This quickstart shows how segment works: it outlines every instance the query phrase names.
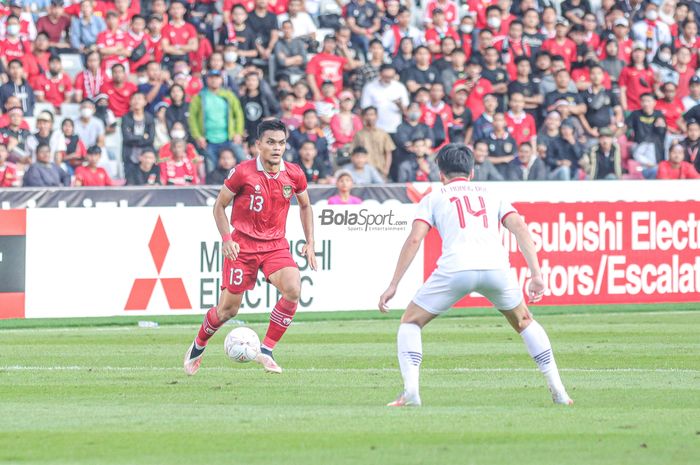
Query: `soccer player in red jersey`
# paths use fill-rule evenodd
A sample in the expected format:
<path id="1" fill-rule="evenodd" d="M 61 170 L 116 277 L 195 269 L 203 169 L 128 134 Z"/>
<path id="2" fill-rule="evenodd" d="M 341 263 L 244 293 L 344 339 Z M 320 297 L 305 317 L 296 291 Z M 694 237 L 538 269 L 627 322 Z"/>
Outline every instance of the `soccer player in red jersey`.
<path id="1" fill-rule="evenodd" d="M 300 293 L 300 275 L 298 267 L 293 259 L 285 235 L 287 217 L 292 195 L 296 196 L 305 237 L 307 242 L 302 251 L 312 270 L 316 269 L 314 248 L 313 215 L 307 189 L 306 177 L 298 165 L 284 162 L 282 158 L 287 142 L 287 129 L 280 120 L 265 120 L 258 126 L 256 146 L 259 153 L 257 158 L 243 162 L 232 169 L 219 194 L 214 207 L 214 215 L 217 227 L 222 237 L 224 259 L 222 291 L 218 305 L 208 311 L 194 341 L 185 354 L 183 367 L 188 375 L 194 375 L 199 369 L 203 353 L 208 341 L 225 322 L 237 314 L 245 291 L 255 288 L 258 270 L 262 269 L 268 281 L 278 289 L 282 296 L 270 314 L 270 322 L 257 360 L 268 372 L 281 373 L 281 369 L 272 356 L 272 351 L 289 326 L 297 309 Z M 233 205 L 230 223 L 233 227 L 231 231 L 225 209 L 232 201 Z"/>

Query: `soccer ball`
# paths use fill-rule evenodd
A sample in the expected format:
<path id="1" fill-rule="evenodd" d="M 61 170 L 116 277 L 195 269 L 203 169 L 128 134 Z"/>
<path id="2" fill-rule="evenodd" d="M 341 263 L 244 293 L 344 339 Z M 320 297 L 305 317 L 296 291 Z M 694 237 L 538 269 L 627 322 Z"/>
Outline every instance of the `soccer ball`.
<path id="1" fill-rule="evenodd" d="M 225 351 L 228 357 L 234 362 L 245 363 L 254 360 L 260 352 L 261 343 L 257 334 L 251 329 L 247 327 L 237 327 L 228 334 L 224 342 Z"/>

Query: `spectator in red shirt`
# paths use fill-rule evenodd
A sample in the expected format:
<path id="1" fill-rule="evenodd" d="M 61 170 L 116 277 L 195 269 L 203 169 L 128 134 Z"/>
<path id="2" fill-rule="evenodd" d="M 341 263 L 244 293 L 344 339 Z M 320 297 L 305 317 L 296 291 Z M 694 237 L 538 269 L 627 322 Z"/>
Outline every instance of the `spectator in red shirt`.
<path id="1" fill-rule="evenodd" d="M 660 87 L 664 97 L 656 101 L 655 109 L 660 111 L 664 116 L 667 125 L 666 142 L 667 149 L 673 142 L 678 141 L 684 138 L 686 133 L 686 124 L 683 118 L 683 106 L 681 101 L 676 92 L 677 86 L 672 82 L 666 82 Z"/>
<path id="2" fill-rule="evenodd" d="M 129 64 L 129 69 L 134 73 L 151 61 L 147 48 L 146 33 L 146 22 L 144 17 L 140 15 L 135 15 L 131 18 L 130 25 L 126 33 L 125 42 L 130 57 Z"/>
<path id="3" fill-rule="evenodd" d="M 680 144 L 676 144 L 671 147 L 668 160 L 664 160 L 659 163 L 656 179 L 700 179 L 700 175 L 692 164 L 684 160 L 684 149 Z"/>
<path id="4" fill-rule="evenodd" d="M 646 59 L 646 48 L 644 44 L 637 42 L 634 45 L 629 66 L 625 67 L 621 72 L 618 83 L 620 88 L 620 100 L 623 110 L 628 111 L 633 111 L 641 108 L 640 95 L 647 93 L 653 93 L 655 84 L 656 84 L 654 74 L 648 65 Z"/>
<path id="5" fill-rule="evenodd" d="M 0 116 L 0 129 L 6 127 L 10 124 L 10 120 L 9 111 L 14 108 L 21 108 L 21 102 L 19 98 L 14 95 L 10 95 L 4 105 L 5 112 Z M 22 119 L 20 126 L 20 128 L 29 131 L 30 127 L 25 119 Z"/>
<path id="6" fill-rule="evenodd" d="M 517 76 L 517 67 L 515 62 L 517 58 L 522 56 L 531 57 L 531 51 L 530 47 L 523 39 L 523 25 L 521 21 L 515 20 L 510 23 L 508 31 L 508 35 L 499 40 L 494 43 L 495 48 L 501 53 L 501 60 L 505 65 L 510 81 L 515 80 Z"/>
<path id="7" fill-rule="evenodd" d="M 64 14 L 63 0 L 52 0 L 48 9 L 48 14 L 40 18 L 36 24 L 38 33 L 44 32 L 48 35 L 51 47 L 60 50 L 66 50 L 71 48 L 68 39 L 68 35 L 71 21 L 69 17 Z"/>
<path id="8" fill-rule="evenodd" d="M 129 28 L 131 20 L 138 12 L 136 8 L 132 8 L 130 4 L 132 0 L 114 0 L 114 8 L 118 14 L 119 24 L 119 28 L 125 31 Z M 134 0 L 134 4 L 138 5 L 140 0 Z"/>
<path id="9" fill-rule="evenodd" d="M 198 30 L 198 49 L 189 54 L 189 60 L 193 73 L 202 73 L 205 64 L 210 58 L 214 51 L 211 43 L 206 36 L 206 31 L 200 27 Z M 201 25 L 205 23 L 200 23 Z"/>
<path id="10" fill-rule="evenodd" d="M 128 65 L 128 57 L 132 54 L 128 47 L 126 32 L 119 28 L 119 15 L 115 10 L 107 11 L 106 20 L 107 29 L 99 34 L 96 42 L 97 48 L 102 58 L 102 65 L 103 69 L 110 73 L 113 65 L 117 64 Z"/>
<path id="11" fill-rule="evenodd" d="M 137 93 L 137 89 L 136 85 L 126 80 L 126 72 L 125 67 L 121 64 L 116 64 L 112 66 L 112 81 L 107 83 L 103 87 L 103 91 L 109 98 L 108 102 L 109 108 L 117 118 L 122 118 L 129 110 L 131 94 Z"/>
<path id="12" fill-rule="evenodd" d="M 308 64 L 306 69 L 307 77 L 307 81 L 311 89 L 314 101 L 321 101 L 322 97 L 320 89 L 324 81 L 330 81 L 334 84 L 336 89 L 343 90 L 343 71 L 349 69 L 350 65 L 348 60 L 339 56 L 335 53 L 336 45 L 336 39 L 332 34 L 324 38 L 322 51 L 311 59 Z"/>
<path id="13" fill-rule="evenodd" d="M 78 74 L 75 79 L 74 90 L 75 88 L 75 102 L 81 102 L 85 99 L 93 99 L 103 92 L 103 87 L 108 79 L 105 72 L 102 70 L 100 53 L 93 51 L 87 54 L 86 63 L 86 69 Z"/>
<path id="14" fill-rule="evenodd" d="M 427 4 L 425 10 L 425 24 L 430 25 L 434 20 L 435 9 L 439 9 L 443 12 L 448 23 L 452 25 L 457 25 L 459 21 L 459 17 L 457 4 L 451 0 L 430 0 Z"/>
<path id="15" fill-rule="evenodd" d="M 63 120 L 61 129 L 64 136 L 65 137 L 66 153 L 63 159 L 64 163 L 72 167 L 70 172 L 79 166 L 81 166 L 86 159 L 87 151 L 85 145 L 78 135 L 75 132 L 75 124 L 72 119 L 67 118 Z"/>
<path id="16" fill-rule="evenodd" d="M 8 65 L 10 61 L 17 59 L 21 61 L 25 69 L 29 70 L 33 61 L 32 58 L 32 48 L 30 42 L 20 36 L 20 19 L 16 16 L 12 15 L 7 18 L 6 23 L 6 34 L 4 40 L 0 41 L 0 59 L 5 70 L 8 69 Z"/>
<path id="17" fill-rule="evenodd" d="M 533 116 L 524 111 L 524 107 L 525 103 L 523 94 L 518 92 L 510 94 L 509 103 L 510 110 L 505 115 L 508 131 L 516 142 L 519 147 L 524 143 L 530 142 L 534 148 L 536 145 L 536 125 Z"/>
<path id="18" fill-rule="evenodd" d="M 178 186 L 193 185 L 199 184 L 199 181 L 196 168 L 186 157 L 186 141 L 179 139 L 172 142 L 171 146 L 172 154 L 172 158 L 161 163 L 160 164 L 161 185 L 174 185 Z"/>
<path id="19" fill-rule="evenodd" d="M 441 44 L 443 39 L 447 37 L 452 37 L 457 43 L 461 40 L 457 33 L 445 19 L 445 14 L 442 9 L 436 8 L 433 12 L 433 18 L 432 27 L 425 31 L 425 40 L 429 49 L 433 55 L 433 59 L 439 59 L 441 56 Z"/>
<path id="20" fill-rule="evenodd" d="M 563 19 L 559 19 L 556 23 L 556 33 L 555 37 L 544 41 L 541 49 L 547 51 L 552 55 L 558 55 L 563 57 L 565 62 L 566 67 L 570 72 L 572 63 L 577 62 L 577 45 L 566 36 L 569 30 L 569 24 L 567 20 Z"/>
<path id="21" fill-rule="evenodd" d="M 35 65 L 27 69 L 30 81 L 39 74 L 44 73 L 49 69 L 49 60 L 52 54 L 49 50 L 49 40 L 47 35 L 44 31 L 38 34 L 33 44 L 32 57 Z"/>
<path id="22" fill-rule="evenodd" d="M 7 148 L 4 144 L 0 144 L 0 188 L 15 187 L 20 185 L 17 176 L 16 168 L 14 164 L 7 162 L 8 154 Z"/>
<path id="23" fill-rule="evenodd" d="M 73 88 L 70 77 L 63 73 L 61 58 L 58 56 L 52 56 L 49 61 L 49 71 L 45 74 L 41 75 L 34 81 L 33 86 L 38 100 L 50 103 L 58 110 L 64 102 L 70 101 L 73 92 Z"/>
<path id="24" fill-rule="evenodd" d="M 176 61 L 183 60 L 187 60 L 189 54 L 196 51 L 199 45 L 196 29 L 184 20 L 186 9 L 186 4 L 184 0 L 173 0 L 170 7 L 170 20 L 166 26 L 162 29 L 162 47 L 164 54 L 164 64 L 171 70 Z"/>
<path id="25" fill-rule="evenodd" d="M 103 168 L 98 166 L 102 153 L 102 149 L 98 146 L 91 146 L 87 151 L 87 165 L 83 166 L 78 166 L 75 171 L 74 186 L 99 187 L 112 186 L 112 181 L 108 174 Z"/>
<path id="26" fill-rule="evenodd" d="M 146 55 L 150 61 L 155 61 L 160 63 L 163 61 L 162 38 L 163 18 L 157 14 L 151 14 L 148 18 L 147 32 L 145 37 Z"/>
<path id="27" fill-rule="evenodd" d="M 478 61 L 472 58 L 467 66 L 467 72 L 468 76 L 466 80 L 459 80 L 455 82 L 452 91 L 455 92 L 458 86 L 466 85 L 469 95 L 467 102 L 467 107 L 471 109 L 474 120 L 478 119 L 484 111 L 484 97 L 488 94 L 493 94 L 493 86 L 488 80 L 481 76 L 482 66 Z"/>

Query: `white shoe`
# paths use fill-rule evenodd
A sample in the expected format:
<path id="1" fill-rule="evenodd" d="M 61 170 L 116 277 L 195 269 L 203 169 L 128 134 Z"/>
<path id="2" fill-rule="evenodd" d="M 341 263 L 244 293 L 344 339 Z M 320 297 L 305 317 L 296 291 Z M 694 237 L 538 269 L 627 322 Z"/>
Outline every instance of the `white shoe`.
<path id="1" fill-rule="evenodd" d="M 421 406 L 421 401 L 419 395 L 409 396 L 406 392 L 402 392 L 395 401 L 388 403 L 387 406 L 392 407 L 417 407 Z"/>
<path id="2" fill-rule="evenodd" d="M 282 372 L 282 369 L 271 356 L 261 353 L 255 358 L 256 362 L 260 363 L 267 372 L 279 374 Z"/>
<path id="3" fill-rule="evenodd" d="M 190 376 L 194 375 L 200 367 L 204 351 L 202 351 L 196 358 L 191 358 L 191 354 L 195 346 L 193 342 L 187 351 L 186 351 L 183 364 L 185 373 Z"/>
<path id="4" fill-rule="evenodd" d="M 567 391 L 561 391 L 557 392 L 551 391 L 552 393 L 552 399 L 555 404 L 568 405 L 573 405 L 574 401 L 570 398 L 566 392 Z"/>

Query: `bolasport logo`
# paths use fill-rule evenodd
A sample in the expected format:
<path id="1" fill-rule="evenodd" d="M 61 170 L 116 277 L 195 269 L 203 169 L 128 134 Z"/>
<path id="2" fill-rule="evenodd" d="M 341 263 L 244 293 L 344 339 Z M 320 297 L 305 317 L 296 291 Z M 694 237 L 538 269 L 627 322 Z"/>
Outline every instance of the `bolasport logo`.
<path id="1" fill-rule="evenodd" d="M 370 212 L 368 208 L 363 208 L 357 211 L 330 209 L 322 209 L 319 216 L 320 226 L 347 226 L 349 231 L 402 231 L 406 229 L 408 224 L 407 220 L 398 219 L 394 211 L 390 209 L 388 212 L 376 213 Z"/>

